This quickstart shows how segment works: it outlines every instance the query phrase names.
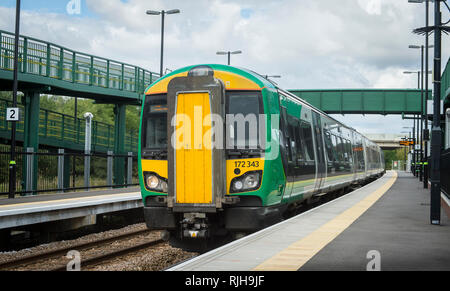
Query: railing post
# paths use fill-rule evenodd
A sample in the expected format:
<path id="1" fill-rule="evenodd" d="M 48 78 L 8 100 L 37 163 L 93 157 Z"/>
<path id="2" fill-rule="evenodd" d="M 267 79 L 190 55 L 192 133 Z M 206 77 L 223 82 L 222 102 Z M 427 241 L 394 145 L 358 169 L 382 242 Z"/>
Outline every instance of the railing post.
<path id="1" fill-rule="evenodd" d="M 113 151 L 107 151 L 107 185 L 110 186 L 111 189 L 113 185 Z"/>
<path id="2" fill-rule="evenodd" d="M 27 57 L 28 43 L 28 39 L 25 37 L 24 36 L 23 43 L 24 41 L 23 48 L 23 55 L 22 53 L 23 58 L 22 59 L 22 63 L 23 73 L 27 73 Z"/>
<path id="3" fill-rule="evenodd" d="M 120 84 L 121 88 L 119 89 L 124 90 L 124 64 L 122 64 L 121 67 L 121 86 Z"/>
<path id="4" fill-rule="evenodd" d="M 26 150 L 27 154 L 26 155 L 26 176 L 25 187 L 26 195 L 32 195 L 33 193 L 33 179 L 34 173 L 33 169 L 34 169 L 33 165 L 34 157 L 34 148 L 32 147 L 27 147 Z"/>
<path id="5" fill-rule="evenodd" d="M 80 143 L 80 119 L 76 118 L 76 125 L 77 123 L 76 134 L 77 136 L 76 137 L 77 143 Z"/>
<path id="6" fill-rule="evenodd" d="M 138 67 L 135 67 L 134 85 L 135 87 L 133 91 L 136 92 L 138 92 L 139 82 L 140 80 L 139 75 L 140 71 L 139 71 Z"/>
<path id="7" fill-rule="evenodd" d="M 72 82 L 75 83 L 76 79 L 76 53 L 74 52 L 71 54 L 73 55 L 72 58 Z"/>
<path id="8" fill-rule="evenodd" d="M 57 170 L 58 176 L 58 186 L 57 186 L 61 191 L 62 192 L 64 188 L 64 149 L 58 149 L 58 172 Z"/>
<path id="9" fill-rule="evenodd" d="M 45 114 L 44 121 L 44 136 L 47 137 L 48 131 L 48 110 L 44 110 L 44 116 Z"/>
<path id="10" fill-rule="evenodd" d="M 130 185 L 132 184 L 132 170 L 133 156 L 133 152 L 128 152 L 127 172 L 127 184 Z"/>
<path id="11" fill-rule="evenodd" d="M 146 87 L 145 78 L 145 70 L 143 70 L 143 73 L 142 76 L 143 74 L 142 79 L 142 89 L 138 92 L 141 92 L 141 90 L 144 91 Z"/>
<path id="12" fill-rule="evenodd" d="M 5 69 L 9 69 L 9 61 L 8 50 L 5 49 L 4 61 L 4 65 Z"/>
<path id="13" fill-rule="evenodd" d="M 110 72 L 110 62 L 111 61 L 107 60 L 107 68 L 106 83 L 106 87 L 109 88 L 109 84 Z"/>
<path id="14" fill-rule="evenodd" d="M 93 85 L 93 76 L 94 78 L 93 73 L 94 75 L 93 67 L 94 63 L 93 56 L 91 56 L 90 59 L 90 74 L 89 85 Z"/>
<path id="15" fill-rule="evenodd" d="M 51 60 L 50 55 L 51 57 L 51 49 L 50 44 L 47 44 L 47 53 L 46 60 L 47 58 L 46 63 L 46 76 L 49 77 L 50 77 L 50 71 L 51 65 L 50 67 Z"/>
<path id="16" fill-rule="evenodd" d="M 60 60 L 59 75 L 59 79 L 63 80 L 63 74 L 64 70 L 63 72 L 64 62 L 64 49 L 62 48 L 60 48 Z"/>

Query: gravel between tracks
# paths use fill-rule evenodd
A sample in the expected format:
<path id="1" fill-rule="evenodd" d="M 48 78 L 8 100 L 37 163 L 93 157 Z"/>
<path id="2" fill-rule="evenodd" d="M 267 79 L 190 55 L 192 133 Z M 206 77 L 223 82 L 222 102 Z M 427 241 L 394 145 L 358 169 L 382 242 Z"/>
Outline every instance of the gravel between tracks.
<path id="1" fill-rule="evenodd" d="M 186 252 L 180 249 L 170 247 L 167 242 L 126 255 L 104 262 L 95 266 L 82 267 L 82 270 L 98 270 L 105 271 L 109 270 L 120 271 L 137 271 L 141 270 L 146 271 L 162 270 L 176 263 L 197 255 L 198 254 Z M 106 238 L 129 232 L 147 228 L 143 222 L 139 224 L 131 225 L 117 230 L 113 230 L 84 236 L 74 240 L 54 242 L 47 244 L 40 245 L 35 247 L 18 251 L 0 253 L 0 262 L 16 259 L 34 254 L 38 254 L 52 250 Z M 160 233 L 155 231 L 125 239 L 113 242 L 105 246 L 96 247 L 81 251 L 81 261 L 83 261 L 83 257 L 90 257 L 102 254 L 148 241 L 155 240 L 160 238 Z M 25 265 L 9 270 L 46 270 L 57 265 L 64 264 L 70 261 L 65 256 L 42 260 L 44 261 Z"/>

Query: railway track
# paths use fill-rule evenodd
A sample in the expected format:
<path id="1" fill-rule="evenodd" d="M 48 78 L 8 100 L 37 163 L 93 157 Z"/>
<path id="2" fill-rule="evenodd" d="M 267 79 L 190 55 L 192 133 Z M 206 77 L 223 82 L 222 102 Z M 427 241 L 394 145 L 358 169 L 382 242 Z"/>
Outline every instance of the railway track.
<path id="1" fill-rule="evenodd" d="M 124 240 L 128 239 L 151 232 L 150 230 L 146 229 L 134 231 L 98 240 L 74 245 L 24 257 L 0 263 L 0 270 L 11 269 L 22 266 L 42 262 L 42 261 L 66 255 L 69 251 L 74 250 L 81 251 L 103 246 L 120 240 Z M 156 245 L 165 242 L 161 239 L 152 239 L 152 240 L 137 244 L 127 247 L 93 256 L 90 256 L 81 260 L 81 266 L 84 267 L 91 265 L 100 263 L 100 262 L 122 256 L 135 251 Z M 66 264 L 59 264 L 47 270 L 52 271 L 66 271 Z"/>

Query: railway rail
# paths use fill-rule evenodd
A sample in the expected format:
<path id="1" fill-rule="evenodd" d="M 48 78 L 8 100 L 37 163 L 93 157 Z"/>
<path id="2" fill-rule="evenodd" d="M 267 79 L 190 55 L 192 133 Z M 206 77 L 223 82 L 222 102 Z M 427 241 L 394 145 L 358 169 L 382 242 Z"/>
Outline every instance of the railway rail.
<path id="1" fill-rule="evenodd" d="M 122 234 L 102 239 L 56 249 L 54 250 L 48 251 L 19 258 L 0 263 L 0 270 L 11 269 L 23 266 L 38 263 L 50 259 L 65 255 L 72 250 L 82 251 L 105 245 L 120 240 L 124 240 L 152 232 L 147 229 L 142 229 L 140 230 L 132 231 Z M 130 246 L 130 247 L 123 248 L 98 255 L 89 257 L 81 261 L 81 265 L 84 267 L 104 261 L 115 257 L 122 256 L 135 251 L 152 246 L 163 243 L 163 239 L 152 239 L 152 240 Z M 59 271 L 66 270 L 66 264 L 61 264 L 49 269 L 51 271 Z"/>

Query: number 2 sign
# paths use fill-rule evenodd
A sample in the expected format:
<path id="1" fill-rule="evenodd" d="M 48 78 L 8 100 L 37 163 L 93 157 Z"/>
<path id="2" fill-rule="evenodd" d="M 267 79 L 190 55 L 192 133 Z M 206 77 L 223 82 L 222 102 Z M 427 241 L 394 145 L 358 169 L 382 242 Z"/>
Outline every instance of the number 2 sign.
<path id="1" fill-rule="evenodd" d="M 9 107 L 11 108 L 7 108 L 6 115 L 6 120 L 9 121 L 19 121 L 19 108 Z"/>

